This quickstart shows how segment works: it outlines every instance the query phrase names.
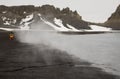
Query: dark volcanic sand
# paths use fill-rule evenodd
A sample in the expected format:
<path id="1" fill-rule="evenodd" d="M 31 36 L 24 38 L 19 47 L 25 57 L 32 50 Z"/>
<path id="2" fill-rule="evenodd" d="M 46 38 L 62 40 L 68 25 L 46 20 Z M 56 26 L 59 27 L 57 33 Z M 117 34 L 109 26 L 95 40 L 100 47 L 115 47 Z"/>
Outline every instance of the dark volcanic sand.
<path id="1" fill-rule="evenodd" d="M 49 48 L 48 46 L 42 45 L 42 44 L 37 47 L 33 45 L 20 43 L 14 39 L 15 40 L 9 40 L 9 32 L 0 32 L 0 79 L 120 79 L 120 77 L 113 75 L 107 73 L 103 71 L 99 68 L 91 67 L 91 64 L 82 60 L 78 60 L 78 59 L 72 56 L 67 54 L 65 51 L 61 51 L 57 49 Z M 79 66 L 74 66 L 76 65 L 81 65 Z"/>

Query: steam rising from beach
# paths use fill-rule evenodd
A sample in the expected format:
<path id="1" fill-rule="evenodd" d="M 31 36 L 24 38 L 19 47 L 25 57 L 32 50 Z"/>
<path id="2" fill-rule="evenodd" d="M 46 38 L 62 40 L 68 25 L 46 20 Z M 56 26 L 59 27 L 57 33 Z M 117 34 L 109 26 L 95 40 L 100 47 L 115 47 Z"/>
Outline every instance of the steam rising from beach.
<path id="1" fill-rule="evenodd" d="M 53 31 L 47 30 L 48 31 L 42 30 L 37 30 L 37 31 L 32 29 L 32 30 L 21 31 L 17 31 L 16 34 L 17 38 L 20 42 L 30 44 L 34 46 L 41 52 L 41 50 L 45 52 L 42 54 L 45 59 L 45 60 L 48 64 L 52 64 L 54 63 L 53 61 L 54 59 L 52 58 L 59 58 L 59 60 L 61 60 L 65 62 L 69 62 L 74 61 L 72 56 L 77 57 L 81 59 L 86 60 L 90 62 L 92 62 L 100 66 L 104 65 L 104 68 L 109 68 L 105 70 L 108 71 L 112 72 L 116 69 L 120 69 L 120 65 L 119 67 L 118 62 L 116 62 L 118 57 L 114 56 L 116 55 L 111 55 L 114 51 L 117 54 L 115 51 L 120 46 L 117 46 L 119 42 L 119 41 L 114 39 L 115 37 L 115 35 L 111 33 L 107 34 L 103 34 L 97 35 L 96 34 L 90 35 L 66 35 L 55 32 L 57 31 Z M 60 50 L 59 53 L 58 55 L 58 51 L 53 51 L 52 49 L 56 49 Z M 111 48 L 113 49 L 104 49 L 107 47 Z M 51 55 L 51 50 L 55 53 Z M 45 45 L 45 47 L 40 47 L 41 45 Z M 105 38 L 107 39 L 103 39 L 103 37 Z M 114 48 L 112 47 L 115 46 Z M 75 60 L 76 62 L 76 57 Z M 113 65 L 108 65 L 111 64 Z M 57 55 L 53 55 L 55 54 Z M 117 56 L 119 56 L 118 54 Z M 78 58 L 77 60 L 79 60 Z M 36 55 L 35 56 L 36 58 Z"/>
<path id="2" fill-rule="evenodd" d="M 61 49 L 61 44 L 62 46 L 63 47 L 65 43 L 64 43 L 61 41 L 65 39 L 64 38 L 60 36 L 64 36 L 58 33 L 57 32 L 56 30 L 52 30 L 47 26 L 41 23 L 42 24 L 38 23 L 40 24 L 35 24 L 37 25 L 33 24 L 35 25 L 30 27 L 33 29 L 26 30 L 22 30 L 22 29 L 18 31 L 15 32 L 15 34 L 17 38 L 17 40 L 18 40 L 23 43 L 28 43 L 29 44 L 36 45 L 36 46 L 40 44 L 43 44 L 54 48 Z M 63 48 L 62 50 L 64 50 Z"/>
<path id="3" fill-rule="evenodd" d="M 37 27 L 37 29 L 35 28 L 33 28 L 37 26 L 41 26 L 42 25 L 37 25 L 33 27 L 32 28 L 33 29 L 27 30 L 20 30 L 15 32 L 16 38 L 16 39 L 22 43 L 24 43 L 34 46 L 34 49 L 31 49 L 34 51 L 32 51 L 34 55 L 31 57 L 29 58 L 32 59 L 32 57 L 34 61 L 34 58 L 39 58 L 38 56 L 42 57 L 48 66 L 49 65 L 50 65 L 54 63 L 55 64 L 60 63 L 58 64 L 71 63 L 69 62 L 74 63 L 80 61 L 75 57 L 71 54 L 67 52 L 70 52 L 67 50 L 69 50 L 67 46 L 68 46 L 67 44 L 67 40 L 65 44 L 65 42 L 66 38 L 63 37 L 67 35 L 63 35 L 58 33 L 54 30 L 44 30 L 40 28 Z M 43 25 L 42 27 L 44 27 Z M 36 51 L 37 49 L 37 53 Z M 38 30 L 39 29 L 41 30 Z"/>

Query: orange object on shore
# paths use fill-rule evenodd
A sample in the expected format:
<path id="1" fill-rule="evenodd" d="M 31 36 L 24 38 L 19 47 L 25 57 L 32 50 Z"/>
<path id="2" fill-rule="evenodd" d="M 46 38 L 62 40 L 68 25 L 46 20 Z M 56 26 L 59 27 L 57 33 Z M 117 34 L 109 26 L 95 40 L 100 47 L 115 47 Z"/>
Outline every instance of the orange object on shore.
<path id="1" fill-rule="evenodd" d="M 14 34 L 12 33 L 9 34 L 9 39 L 12 40 L 14 39 Z"/>

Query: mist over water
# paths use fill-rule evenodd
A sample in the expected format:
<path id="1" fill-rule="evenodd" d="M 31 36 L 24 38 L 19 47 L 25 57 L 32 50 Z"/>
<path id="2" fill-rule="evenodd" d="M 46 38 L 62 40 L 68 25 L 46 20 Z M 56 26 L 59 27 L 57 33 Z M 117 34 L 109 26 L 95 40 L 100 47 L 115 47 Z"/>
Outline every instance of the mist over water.
<path id="1" fill-rule="evenodd" d="M 82 35 L 66 35 L 58 33 L 55 31 L 46 31 L 38 30 L 40 31 L 31 30 L 27 30 L 25 31 L 16 31 L 15 33 L 17 37 L 18 40 L 23 43 L 27 43 L 32 45 L 36 47 L 39 51 L 44 50 L 44 51 L 49 48 L 50 49 L 57 49 L 63 52 L 62 55 L 63 54 L 60 58 L 59 56 L 62 54 L 58 54 L 59 55 L 55 56 L 63 60 L 64 61 L 67 57 L 67 62 L 72 61 L 70 57 L 72 55 L 79 58 L 90 62 L 93 63 L 98 66 L 100 65 L 100 67 L 104 67 L 106 70 L 116 74 L 120 74 L 120 62 L 119 64 L 120 56 L 119 50 L 120 44 L 120 38 L 119 33 L 108 33 L 104 34 Z M 48 53 L 44 54 L 46 53 L 42 54 L 49 65 L 51 61 L 53 61 L 52 57 L 53 58 L 54 58 L 53 54 Z M 40 45 L 45 45 L 46 48 L 40 48 Z M 49 51 L 51 50 L 47 50 L 47 52 Z M 64 55 L 63 53 L 65 53 Z M 66 52 L 67 54 L 66 56 Z M 47 46 L 49 47 L 46 47 Z"/>
<path id="2" fill-rule="evenodd" d="M 79 60 L 80 62 L 86 62 L 82 60 L 80 60 L 78 58 L 71 54 L 66 51 L 66 47 L 64 47 L 66 43 L 65 43 L 61 41 L 65 39 L 61 37 L 61 34 L 59 34 L 55 31 L 47 30 L 41 30 L 34 29 L 30 30 L 21 30 L 15 31 L 15 36 L 18 41 L 22 43 L 30 45 L 30 48 L 32 56 L 28 54 L 27 58 L 26 56 L 25 58 L 23 54 L 23 57 L 19 57 L 25 59 L 25 61 L 27 60 L 32 61 L 44 61 L 46 65 L 50 65 L 65 64 L 69 64 L 73 65 L 75 64 L 79 64 Z M 28 50 L 29 49 L 25 48 L 24 50 Z M 30 51 L 26 52 L 28 53 Z M 32 49 L 31 47 L 32 45 Z M 42 60 L 41 59 L 42 57 Z"/>

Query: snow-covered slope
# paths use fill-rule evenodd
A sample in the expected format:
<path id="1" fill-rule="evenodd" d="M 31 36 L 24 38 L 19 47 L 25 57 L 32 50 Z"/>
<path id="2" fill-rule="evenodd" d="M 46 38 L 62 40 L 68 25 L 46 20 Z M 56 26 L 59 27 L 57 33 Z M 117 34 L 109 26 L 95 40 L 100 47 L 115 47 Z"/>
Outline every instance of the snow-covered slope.
<path id="1" fill-rule="evenodd" d="M 67 28 L 63 25 L 62 20 L 54 18 L 54 23 L 59 26 L 59 30 L 62 31 L 68 31 L 71 30 Z"/>
<path id="2" fill-rule="evenodd" d="M 88 31 L 111 31 L 113 29 L 109 28 L 100 26 L 94 25 L 90 25 L 90 28 L 93 29 Z"/>
<path id="3" fill-rule="evenodd" d="M 4 16 L 2 16 L 1 19 L 3 20 L 3 24 L 6 25 L 14 25 L 16 23 L 16 19 L 12 19 L 8 17 Z"/>
<path id="4" fill-rule="evenodd" d="M 57 26 L 50 22 L 46 20 L 41 17 L 40 18 L 43 22 L 51 27 L 55 30 L 59 30 L 59 28 Z"/>
<path id="5" fill-rule="evenodd" d="M 41 14 L 37 14 L 37 16 L 39 16 L 40 20 L 39 22 L 41 22 L 39 23 L 39 29 L 40 27 L 47 27 L 48 26 L 42 25 L 43 22 L 45 24 L 54 29 L 55 31 L 78 31 L 76 28 L 73 27 L 74 27 L 68 24 L 66 24 L 67 25 L 67 27 L 64 26 L 61 19 L 54 18 L 53 22 L 51 22 L 41 16 Z M 34 22 L 34 19 L 33 18 L 34 18 L 34 14 L 31 14 L 31 15 L 26 16 L 27 17 L 21 20 L 21 23 L 20 24 L 21 24 L 20 29 L 22 29 L 22 30 L 27 30 L 30 29 L 31 26 L 29 25 Z M 43 29 L 40 29 L 40 30 L 43 30 Z M 49 30 L 51 30 L 50 28 Z M 38 25 L 36 24 L 36 25 Z M 67 27 L 69 27 L 67 28 Z M 40 24 L 41 23 L 41 24 Z M 45 30 L 45 29 L 44 30 Z M 47 29 L 46 29 L 47 30 Z"/>
<path id="6" fill-rule="evenodd" d="M 67 23 L 67 27 L 64 26 L 61 19 L 54 18 L 54 23 L 52 23 L 46 20 L 41 17 L 40 17 L 43 22 L 47 24 L 55 30 L 58 31 L 79 31 L 77 29 L 72 26 L 68 24 Z M 70 28 L 67 28 L 68 27 Z"/>
<path id="7" fill-rule="evenodd" d="M 22 19 L 20 25 L 21 23 L 20 29 L 25 30 L 29 30 L 30 28 L 29 24 L 33 22 L 29 20 L 32 20 L 33 18 L 33 14 L 27 16 L 25 16 L 27 17 Z"/>
<path id="8" fill-rule="evenodd" d="M 67 25 L 71 30 L 76 31 L 80 31 L 71 25 L 67 24 Z"/>
<path id="9" fill-rule="evenodd" d="M 66 24 L 64 25 L 62 20 L 61 19 L 57 19 L 56 17 L 52 20 L 54 21 L 50 21 L 42 16 L 40 13 L 33 13 L 29 15 L 28 15 L 24 18 L 21 20 L 20 24 L 19 29 L 23 30 L 27 30 L 35 28 L 37 25 L 37 29 L 35 30 L 39 30 L 38 29 L 42 31 L 54 30 L 55 31 L 64 31 L 68 32 L 66 31 L 71 32 L 69 31 L 74 32 L 79 32 L 84 31 L 82 32 L 87 31 L 111 31 L 111 29 L 109 28 L 104 27 L 95 25 L 89 25 L 89 26 L 91 29 L 90 30 L 86 29 L 78 29 L 73 26 L 69 24 Z M 7 18 L 2 18 L 5 19 Z M 1 29 L 3 29 L 2 27 Z"/>

